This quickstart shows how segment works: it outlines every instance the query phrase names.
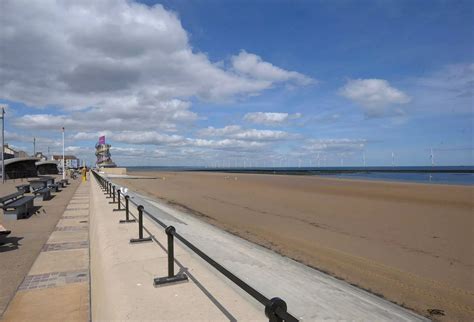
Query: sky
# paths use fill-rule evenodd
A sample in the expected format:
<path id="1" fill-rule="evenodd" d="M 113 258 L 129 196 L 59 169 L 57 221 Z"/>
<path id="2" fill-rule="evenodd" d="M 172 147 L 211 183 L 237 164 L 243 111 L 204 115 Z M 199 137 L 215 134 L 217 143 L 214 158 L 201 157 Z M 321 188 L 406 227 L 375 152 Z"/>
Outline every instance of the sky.
<path id="1" fill-rule="evenodd" d="M 95 161 L 94 148 L 99 136 L 104 135 L 111 147 L 112 159 L 120 166 L 363 166 L 398 166 L 430 165 L 432 148 L 436 165 L 474 165 L 473 147 L 474 39 L 474 1 L 352 1 L 214 0 L 142 1 L 108 0 L 52 1 L 2 0 L 0 6 L 0 102 L 5 108 L 5 143 L 32 154 L 34 137 L 37 151 L 60 154 L 62 150 L 61 128 L 65 127 L 66 151 L 93 165 Z"/>

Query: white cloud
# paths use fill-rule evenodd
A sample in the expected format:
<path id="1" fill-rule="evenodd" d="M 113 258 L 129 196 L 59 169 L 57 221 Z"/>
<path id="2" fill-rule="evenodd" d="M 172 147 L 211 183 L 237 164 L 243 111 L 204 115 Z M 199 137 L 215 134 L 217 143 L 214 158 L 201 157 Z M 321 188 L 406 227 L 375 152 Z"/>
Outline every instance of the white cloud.
<path id="1" fill-rule="evenodd" d="M 85 111 L 75 111 L 68 115 L 36 114 L 28 114 L 14 119 L 13 123 L 20 128 L 47 130 L 64 126 L 69 130 L 90 130 L 92 131 L 102 129 L 102 131 L 111 130 L 115 131 L 126 130 L 146 130 L 157 129 L 169 131 L 174 131 L 177 127 L 176 123 L 183 124 L 191 122 L 199 118 L 196 113 L 189 111 L 190 103 L 185 101 L 174 99 L 167 101 L 157 102 L 155 104 L 139 99 L 134 99 L 133 102 L 121 101 L 117 99 L 112 99 L 110 108 L 92 108 Z"/>
<path id="2" fill-rule="evenodd" d="M 214 140 L 196 139 L 188 139 L 187 141 L 188 145 L 201 148 L 206 148 L 218 150 L 244 151 L 260 150 L 267 145 L 263 142 L 250 141 L 231 139 Z"/>
<path id="3" fill-rule="evenodd" d="M 206 55 L 193 50 L 186 33 L 176 15 L 159 4 L 151 7 L 130 1 L 120 0 L 86 0 L 77 2 L 45 0 L 40 2 L 16 0 L 2 2 L 2 23 L 4 27 L 0 29 L 0 88 L 1 98 L 34 106 L 56 106 L 71 111 L 87 109 L 67 116 L 48 115 L 38 116 L 28 115 L 16 121 L 20 126 L 45 129 L 49 126 L 67 126 L 71 128 L 90 130 L 148 129 L 176 130 L 178 125 L 198 119 L 198 115 L 191 111 L 190 100 L 196 97 L 204 100 L 217 101 L 226 100 L 238 96 L 253 95 L 271 87 L 277 82 L 307 83 L 310 79 L 299 73 L 284 70 L 256 58 L 258 74 L 245 73 L 239 69 L 225 69 L 221 65 L 211 62 Z M 237 61 L 241 61 L 244 56 L 254 57 L 242 51 Z"/>
<path id="4" fill-rule="evenodd" d="M 251 77 L 255 79 L 264 80 L 275 82 L 293 81 L 294 82 L 303 85 L 308 85 L 315 81 L 300 73 L 292 71 L 288 71 L 273 65 L 270 63 L 263 61 L 259 56 L 249 53 L 243 50 L 237 55 L 232 57 L 231 60 L 233 68 L 236 72 Z"/>
<path id="5" fill-rule="evenodd" d="M 295 135 L 282 131 L 265 130 L 249 129 L 244 129 L 237 125 L 232 125 L 220 128 L 209 127 L 201 130 L 197 133 L 201 136 L 214 137 L 225 137 L 238 140 L 263 141 L 270 141 L 283 140 L 295 137 Z"/>
<path id="6" fill-rule="evenodd" d="M 353 139 L 343 138 L 341 139 L 311 139 L 307 140 L 303 148 L 308 151 L 315 153 L 319 152 L 336 153 L 340 153 L 357 151 L 361 151 L 365 146 L 367 142 L 365 139 Z"/>
<path id="7" fill-rule="evenodd" d="M 422 77 L 412 78 L 407 81 L 408 86 L 412 88 L 411 92 L 414 94 L 414 108 L 423 115 L 427 113 L 443 115 L 452 115 L 457 114 L 472 115 L 472 111 L 474 92 L 474 63 L 448 65 Z"/>
<path id="8" fill-rule="evenodd" d="M 201 136 L 226 136 L 233 135 L 241 131 L 243 129 L 239 126 L 237 125 L 230 125 L 222 128 L 216 128 L 211 126 L 207 128 L 201 130 L 197 133 Z"/>
<path id="9" fill-rule="evenodd" d="M 97 132 L 79 132 L 69 137 L 74 140 L 98 140 L 99 136 L 105 135 L 107 141 L 111 141 L 130 144 L 166 145 L 177 145 L 181 144 L 185 141 L 184 137 L 177 135 L 173 135 L 165 134 L 154 131 L 120 131 L 116 132 L 108 131 L 101 131 Z"/>
<path id="10" fill-rule="evenodd" d="M 267 112 L 251 112 L 253 113 L 248 113 L 244 116 L 244 120 L 246 120 L 257 124 L 272 125 L 276 125 L 281 124 L 290 120 L 300 118 L 302 114 L 298 113 L 292 114 L 287 113 Z"/>
<path id="11" fill-rule="evenodd" d="M 388 81 L 381 79 L 357 79 L 353 80 L 349 80 L 344 87 L 340 89 L 339 93 L 343 96 L 355 102 L 361 106 L 367 116 L 380 116 L 387 112 L 387 106 L 395 104 L 404 104 L 410 102 L 410 97 L 398 89 L 391 86 Z"/>

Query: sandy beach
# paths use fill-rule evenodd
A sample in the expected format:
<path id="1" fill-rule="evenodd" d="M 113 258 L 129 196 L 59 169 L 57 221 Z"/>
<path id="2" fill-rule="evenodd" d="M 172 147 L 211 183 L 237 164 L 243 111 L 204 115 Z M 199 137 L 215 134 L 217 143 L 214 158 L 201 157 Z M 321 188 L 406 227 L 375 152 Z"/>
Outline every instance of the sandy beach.
<path id="1" fill-rule="evenodd" d="M 121 179 L 117 181 L 140 193 L 163 200 L 226 230 L 351 283 L 436 320 L 474 320 L 474 221 L 473 206 L 474 186 L 433 185 L 332 179 L 309 176 L 297 176 L 182 172 L 134 172 L 130 174 L 152 177 L 156 179 Z"/>

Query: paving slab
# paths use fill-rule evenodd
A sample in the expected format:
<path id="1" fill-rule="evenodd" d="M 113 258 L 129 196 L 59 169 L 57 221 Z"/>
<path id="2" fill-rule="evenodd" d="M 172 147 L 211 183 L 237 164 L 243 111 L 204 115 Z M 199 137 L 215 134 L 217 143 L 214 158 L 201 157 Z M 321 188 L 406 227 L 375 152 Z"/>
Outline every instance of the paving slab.
<path id="1" fill-rule="evenodd" d="M 59 221 L 57 225 L 57 227 L 61 227 L 74 226 L 83 227 L 87 228 L 88 225 L 87 224 L 88 222 L 87 217 L 82 217 L 84 216 L 78 217 L 66 217 L 65 219 L 64 215 Z"/>
<path id="2" fill-rule="evenodd" d="M 18 291 L 15 296 L 3 318 L 4 322 L 17 321 L 89 321 L 89 299 L 88 295 L 89 289 L 89 285 L 86 281 L 81 283 L 74 283 L 52 288 L 43 288 L 34 290 L 22 291 Z"/>
<path id="3" fill-rule="evenodd" d="M 67 242 L 80 241 L 87 240 L 88 236 L 88 231 L 86 230 L 80 230 L 76 231 L 55 231 L 53 232 L 48 240 L 48 243 L 63 242 Z"/>
<path id="4" fill-rule="evenodd" d="M 50 272 L 60 272 L 73 271 L 79 269 L 87 269 L 89 266 L 88 260 L 89 254 L 88 249 L 76 249 L 74 250 L 65 250 L 60 252 L 58 251 L 55 252 L 51 251 L 45 252 L 41 252 L 30 271 L 28 275 L 33 275 L 42 274 Z"/>

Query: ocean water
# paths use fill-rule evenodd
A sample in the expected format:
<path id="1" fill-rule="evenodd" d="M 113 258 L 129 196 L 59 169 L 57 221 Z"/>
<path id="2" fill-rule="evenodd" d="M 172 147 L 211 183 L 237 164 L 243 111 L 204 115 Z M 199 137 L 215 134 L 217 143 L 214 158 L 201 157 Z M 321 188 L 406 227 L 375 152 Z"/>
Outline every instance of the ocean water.
<path id="1" fill-rule="evenodd" d="M 313 175 L 336 178 L 353 179 L 391 181 L 411 182 L 431 184 L 474 185 L 474 167 L 470 166 L 446 166 L 424 167 L 312 167 L 262 168 L 214 168 L 192 167 L 155 166 L 153 167 L 126 167 L 131 171 L 194 171 L 213 172 L 236 173 L 249 173 L 297 175 Z"/>

